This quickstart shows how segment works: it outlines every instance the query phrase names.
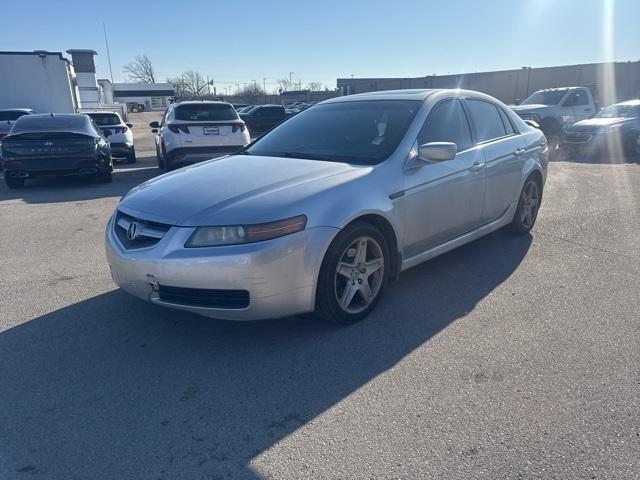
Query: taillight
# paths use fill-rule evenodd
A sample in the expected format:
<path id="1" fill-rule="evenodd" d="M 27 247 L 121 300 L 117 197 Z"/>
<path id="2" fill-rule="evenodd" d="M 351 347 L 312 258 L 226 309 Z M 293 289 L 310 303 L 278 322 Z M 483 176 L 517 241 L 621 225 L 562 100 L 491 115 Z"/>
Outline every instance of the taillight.
<path id="1" fill-rule="evenodd" d="M 180 132 L 184 132 L 182 133 L 189 134 L 189 130 L 188 126 L 184 125 L 180 125 L 172 124 L 167 127 L 174 133 L 178 134 Z"/>
<path id="2" fill-rule="evenodd" d="M 235 133 L 239 131 L 242 132 L 244 132 L 246 128 L 246 126 L 244 123 L 240 125 L 233 125 L 232 129 L 232 133 Z"/>

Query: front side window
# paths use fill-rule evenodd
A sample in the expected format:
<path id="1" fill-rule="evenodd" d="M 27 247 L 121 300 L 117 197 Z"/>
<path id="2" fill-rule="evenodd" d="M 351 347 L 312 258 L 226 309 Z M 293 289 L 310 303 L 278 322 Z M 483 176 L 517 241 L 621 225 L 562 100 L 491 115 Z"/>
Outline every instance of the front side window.
<path id="1" fill-rule="evenodd" d="M 306 110 L 286 121 L 259 139 L 243 153 L 253 155 L 280 156 L 307 159 L 325 160 L 366 165 L 378 164 L 390 156 L 395 150 L 402 139 L 422 102 L 411 100 L 367 100 L 363 101 L 350 101 L 322 104 Z"/>
<path id="2" fill-rule="evenodd" d="M 516 133 L 512 123 L 511 122 L 507 115 L 502 108 L 498 108 L 499 113 L 503 122 L 507 135 L 512 135 Z"/>
<path id="3" fill-rule="evenodd" d="M 432 142 L 451 142 L 456 143 L 459 152 L 471 147 L 472 143 L 468 121 L 465 113 L 459 100 L 455 99 L 450 99 L 439 103 L 435 106 L 429 114 L 418 136 L 418 144 L 421 145 Z"/>
<path id="4" fill-rule="evenodd" d="M 559 104 L 567 93 L 567 89 L 562 89 L 558 90 L 544 90 L 535 92 L 522 102 L 521 105 L 532 105 L 536 104 L 547 105 L 555 105 Z"/>
<path id="5" fill-rule="evenodd" d="M 467 104 L 474 124 L 478 142 L 483 142 L 506 136 L 507 132 L 504 125 L 497 107 L 493 104 L 486 101 L 474 99 L 467 99 Z"/>
<path id="6" fill-rule="evenodd" d="M 575 106 L 588 105 L 589 101 L 586 92 L 583 90 L 577 90 L 570 93 L 563 105 L 569 107 Z"/>

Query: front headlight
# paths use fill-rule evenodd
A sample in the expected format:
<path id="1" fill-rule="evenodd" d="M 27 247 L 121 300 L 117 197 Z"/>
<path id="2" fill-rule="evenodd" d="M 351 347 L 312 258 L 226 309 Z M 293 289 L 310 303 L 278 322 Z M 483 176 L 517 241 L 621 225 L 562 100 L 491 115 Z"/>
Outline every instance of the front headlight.
<path id="1" fill-rule="evenodd" d="M 624 125 L 620 125 L 621 124 L 617 125 L 612 125 L 608 127 L 608 132 L 610 132 L 610 133 L 619 131 L 622 127 Z"/>
<path id="2" fill-rule="evenodd" d="M 197 227 L 184 246 L 188 248 L 207 247 L 250 243 L 273 239 L 301 231 L 305 228 L 307 219 L 305 215 L 301 215 L 291 218 L 269 223 L 249 225 L 223 226 Z"/>

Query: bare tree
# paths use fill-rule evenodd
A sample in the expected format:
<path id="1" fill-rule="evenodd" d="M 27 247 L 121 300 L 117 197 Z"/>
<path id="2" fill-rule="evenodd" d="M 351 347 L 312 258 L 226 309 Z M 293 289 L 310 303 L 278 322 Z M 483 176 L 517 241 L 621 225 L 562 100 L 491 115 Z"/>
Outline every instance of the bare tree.
<path id="1" fill-rule="evenodd" d="M 137 55 L 133 61 L 123 66 L 123 72 L 127 74 L 129 80 L 136 83 L 155 83 L 155 78 L 154 69 L 151 61 L 147 55 Z"/>
<path id="2" fill-rule="evenodd" d="M 176 97 L 191 97 L 201 95 L 207 93 L 206 90 L 208 83 L 204 76 L 196 71 L 190 70 L 185 72 L 179 77 L 167 79 L 169 80 L 167 81 L 173 83 Z"/>
<path id="3" fill-rule="evenodd" d="M 307 88 L 311 91 L 320 91 L 324 88 L 323 87 L 322 83 L 312 81 L 307 84 Z"/>
<path id="4" fill-rule="evenodd" d="M 267 94 L 263 87 L 255 83 L 250 83 L 240 90 L 239 96 L 249 103 L 254 104 L 258 103 L 261 97 L 263 97 Z"/>
<path id="5" fill-rule="evenodd" d="M 279 89 L 280 93 L 286 91 L 288 91 L 292 89 L 293 83 L 287 78 L 283 78 L 278 80 L 277 79 L 278 86 L 279 84 Z"/>

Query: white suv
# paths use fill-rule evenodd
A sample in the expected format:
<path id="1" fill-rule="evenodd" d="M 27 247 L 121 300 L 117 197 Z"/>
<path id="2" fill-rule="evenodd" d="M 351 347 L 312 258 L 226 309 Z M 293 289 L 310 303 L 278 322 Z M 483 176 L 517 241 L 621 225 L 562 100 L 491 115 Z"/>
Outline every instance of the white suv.
<path id="1" fill-rule="evenodd" d="M 183 165 L 190 164 L 235 152 L 250 142 L 250 135 L 244 121 L 240 119 L 236 111 L 231 104 L 223 102 L 205 101 L 186 101 L 171 105 L 166 111 L 160 123 L 154 121 L 149 124 L 156 136 L 156 149 L 160 168 L 168 171 Z"/>
<path id="2" fill-rule="evenodd" d="M 132 131 L 131 132 L 132 124 L 124 122 L 118 113 L 112 112 L 98 111 L 100 112 L 87 112 L 86 114 L 90 117 L 106 138 L 110 145 L 112 158 L 115 160 L 126 160 L 126 162 L 131 164 L 136 162 L 136 157 Z"/>

